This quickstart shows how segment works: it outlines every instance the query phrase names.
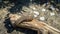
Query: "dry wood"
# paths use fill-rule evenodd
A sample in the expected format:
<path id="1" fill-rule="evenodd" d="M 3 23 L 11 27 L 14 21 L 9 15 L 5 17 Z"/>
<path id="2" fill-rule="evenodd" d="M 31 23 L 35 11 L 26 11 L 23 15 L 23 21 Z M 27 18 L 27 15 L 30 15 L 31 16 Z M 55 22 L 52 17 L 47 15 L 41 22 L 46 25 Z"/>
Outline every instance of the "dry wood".
<path id="1" fill-rule="evenodd" d="M 33 20 L 30 22 L 24 22 L 20 24 L 15 24 L 19 27 L 23 27 L 28 28 L 32 29 L 30 28 L 35 29 L 45 29 L 49 31 L 54 32 L 60 33 L 60 31 L 59 30 L 54 28 L 51 26 L 50 26 L 43 22 L 38 21 L 34 19 L 35 20 Z"/>
<path id="2" fill-rule="evenodd" d="M 60 34 L 60 30 L 57 29 L 45 23 L 32 18 L 30 17 L 32 16 L 24 16 L 20 17 L 17 21 L 16 19 L 15 23 L 11 23 L 14 25 L 18 27 L 28 28 L 33 30 L 37 30 L 39 31 L 37 32 L 42 31 L 43 34 L 50 34 L 47 32 L 53 32 L 53 34 Z M 38 32 L 38 34 L 39 34 L 39 33 Z"/>

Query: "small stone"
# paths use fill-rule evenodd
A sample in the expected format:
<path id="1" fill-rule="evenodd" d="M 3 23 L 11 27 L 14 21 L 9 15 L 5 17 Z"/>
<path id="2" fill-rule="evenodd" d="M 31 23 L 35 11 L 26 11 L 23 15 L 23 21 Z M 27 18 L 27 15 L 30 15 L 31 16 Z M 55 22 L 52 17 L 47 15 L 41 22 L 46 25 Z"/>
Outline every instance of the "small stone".
<path id="1" fill-rule="evenodd" d="M 52 16 L 54 16 L 56 14 L 52 12 L 52 13 L 49 14 Z"/>
<path id="2" fill-rule="evenodd" d="M 34 10 L 34 14 L 39 15 L 39 12 L 35 11 Z"/>
<path id="3" fill-rule="evenodd" d="M 56 9 L 52 6 L 49 7 L 53 10 L 54 10 Z"/>
<path id="4" fill-rule="evenodd" d="M 31 9 L 35 10 L 37 9 L 33 6 L 30 6 Z"/>
<path id="5" fill-rule="evenodd" d="M 40 20 L 45 20 L 45 17 L 40 17 Z"/>
<path id="6" fill-rule="evenodd" d="M 47 10 L 43 8 L 42 10 L 43 12 Z"/>
<path id="7" fill-rule="evenodd" d="M 56 11 L 59 11 L 58 7 L 57 9 L 56 7 Z"/>
<path id="8" fill-rule="evenodd" d="M 37 17 L 39 15 L 34 15 L 34 17 Z"/>
<path id="9" fill-rule="evenodd" d="M 34 7 L 31 9 L 36 10 L 36 8 Z"/>
<path id="10" fill-rule="evenodd" d="M 44 8 L 46 5 L 46 3 L 44 3 L 43 6 Z"/>

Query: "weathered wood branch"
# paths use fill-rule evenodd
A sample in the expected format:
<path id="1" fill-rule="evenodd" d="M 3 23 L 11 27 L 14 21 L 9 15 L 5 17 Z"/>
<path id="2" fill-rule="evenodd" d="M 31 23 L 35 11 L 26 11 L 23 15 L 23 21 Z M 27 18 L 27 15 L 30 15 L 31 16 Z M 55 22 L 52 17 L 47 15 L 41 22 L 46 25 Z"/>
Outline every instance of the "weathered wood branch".
<path id="1" fill-rule="evenodd" d="M 55 32 L 53 31 L 60 33 L 60 31 L 59 30 L 54 28 L 55 27 L 50 26 L 43 22 L 38 21 L 34 19 L 35 20 L 33 20 L 30 22 L 24 22 L 20 24 L 17 24 L 18 27 L 23 27 L 36 29 L 44 29 L 48 30 L 52 32 Z"/>
<path id="2" fill-rule="evenodd" d="M 12 24 L 18 27 L 28 28 L 34 30 L 42 30 L 43 34 L 50 34 L 47 32 L 53 32 L 53 34 L 60 34 L 60 30 L 57 29 L 45 23 L 32 18 L 31 17 L 31 16 L 26 17 L 28 16 L 23 16 L 21 17 L 13 23 Z"/>

